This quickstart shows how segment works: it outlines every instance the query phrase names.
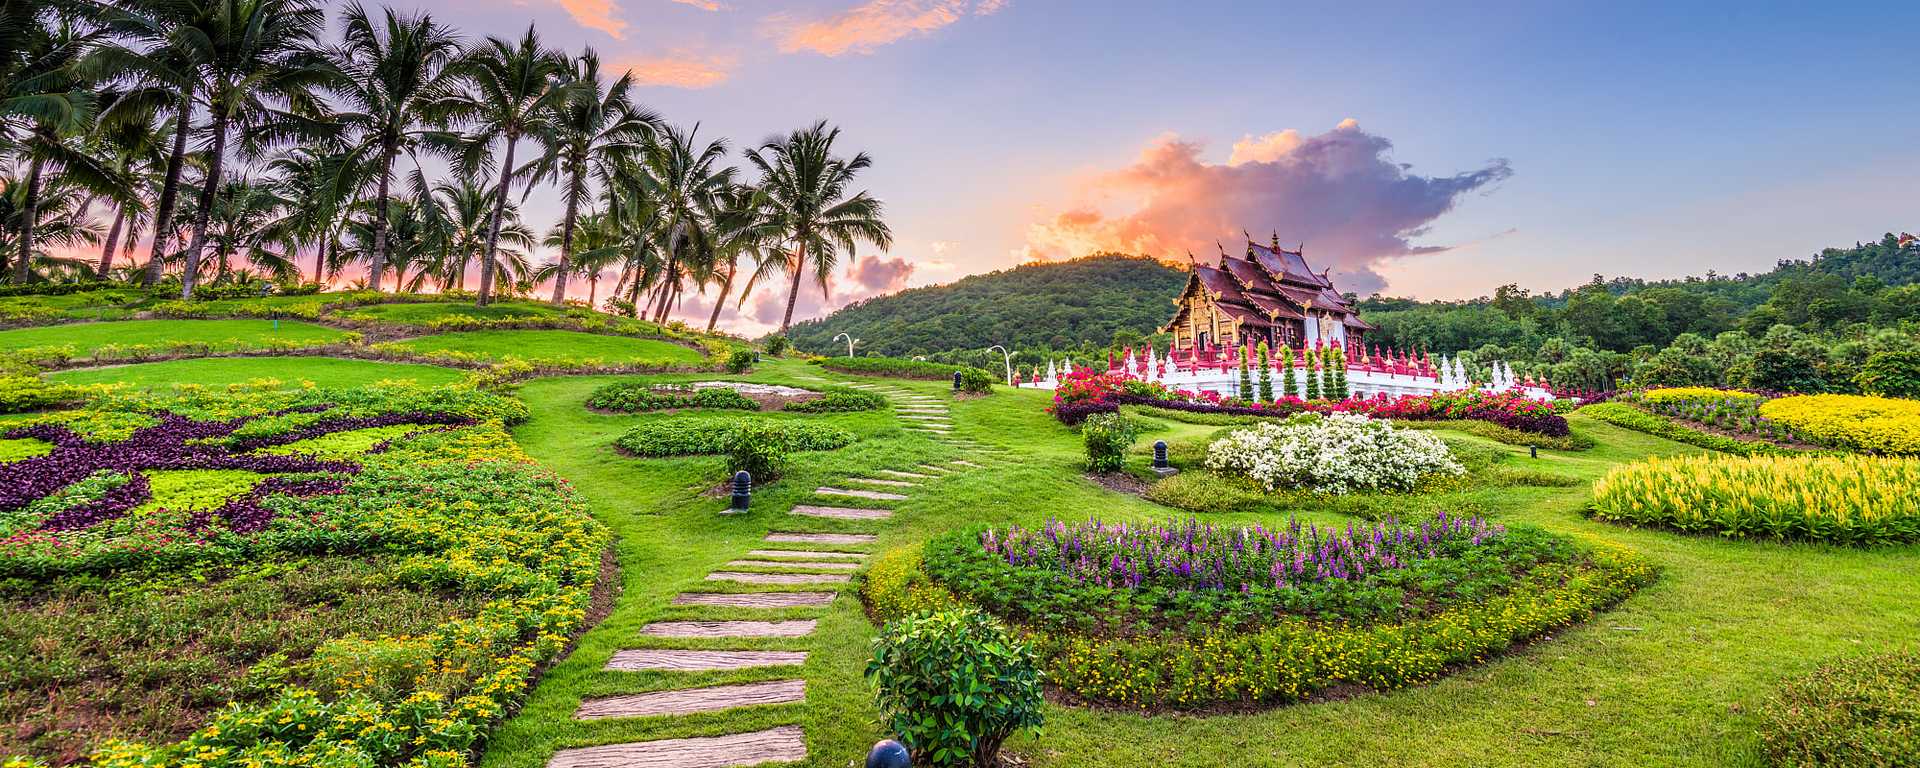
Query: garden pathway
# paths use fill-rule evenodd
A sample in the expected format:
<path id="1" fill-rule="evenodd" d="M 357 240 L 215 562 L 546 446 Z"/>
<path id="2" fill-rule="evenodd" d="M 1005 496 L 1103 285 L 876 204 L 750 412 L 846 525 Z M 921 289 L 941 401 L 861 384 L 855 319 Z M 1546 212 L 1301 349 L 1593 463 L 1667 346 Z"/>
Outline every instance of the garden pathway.
<path id="1" fill-rule="evenodd" d="M 870 554 L 860 548 L 877 542 L 876 532 L 768 532 L 759 545 L 707 575 L 704 580 L 722 585 L 765 587 L 760 591 L 723 592 L 691 591 L 677 595 L 671 604 L 737 610 L 789 611 L 825 608 L 836 599 L 838 586 L 848 583 Z M 776 668 L 794 670 L 794 676 L 762 681 L 618 694 L 584 700 L 574 717 L 589 720 L 682 715 L 804 703 L 806 682 L 796 674 L 809 657 L 807 650 L 734 650 L 703 648 L 644 648 L 618 651 L 604 668 L 608 671 L 656 671 L 694 673 Z M 946 400 L 888 384 L 862 382 L 849 385 L 888 396 L 904 429 L 957 449 L 966 457 L 873 472 L 874 477 L 845 477 L 841 482 L 855 487 L 821 486 L 812 495 L 832 502 L 796 504 L 788 510 L 791 515 L 832 520 L 852 525 L 871 525 L 890 518 L 895 511 L 884 504 L 909 501 L 925 486 L 957 474 L 987 469 L 1007 451 L 958 434 Z M 804 730 L 795 724 L 765 730 L 708 737 L 651 740 L 561 750 L 549 761 L 548 768 L 723 768 L 805 760 L 808 755 Z M 753 639 L 806 640 L 817 627 L 817 618 L 786 618 L 787 613 L 780 618 L 655 621 L 641 628 L 641 636 L 672 641 L 695 641 L 703 645 Z"/>

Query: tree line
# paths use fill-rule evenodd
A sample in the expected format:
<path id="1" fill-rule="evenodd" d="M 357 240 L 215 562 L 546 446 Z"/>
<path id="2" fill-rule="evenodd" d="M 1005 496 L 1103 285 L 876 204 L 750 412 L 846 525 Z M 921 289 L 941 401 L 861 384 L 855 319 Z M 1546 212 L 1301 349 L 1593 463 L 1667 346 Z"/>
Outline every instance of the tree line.
<path id="1" fill-rule="evenodd" d="M 740 153 L 752 177 L 728 163 L 730 144 L 675 125 L 636 102 L 633 76 L 606 72 L 595 50 L 568 53 L 548 46 L 531 25 L 520 37 L 469 40 L 431 16 L 345 4 L 330 38 L 326 4 L 312 0 L 10 0 L 0 5 L 0 259 L 0 279 L 14 283 L 116 279 L 178 289 L 188 299 L 198 287 L 264 280 L 327 283 L 363 266 L 365 289 L 463 291 L 474 269 L 477 305 L 551 282 L 551 302 L 563 302 L 572 279 L 585 279 L 594 303 L 603 274 L 618 275 L 605 303 L 610 309 L 663 321 L 692 292 L 717 289 L 709 331 L 730 298 L 743 303 L 756 283 L 788 278 L 784 332 L 806 275 L 824 287 L 833 269 L 862 243 L 885 250 L 892 240 L 879 200 L 854 186 L 871 157 L 835 153 L 839 130 L 824 120 Z M 523 221 L 519 208 L 534 187 L 556 189 L 565 214 L 543 233 Z M 551 262 L 533 264 L 532 250 L 541 244 L 558 254 Z"/>

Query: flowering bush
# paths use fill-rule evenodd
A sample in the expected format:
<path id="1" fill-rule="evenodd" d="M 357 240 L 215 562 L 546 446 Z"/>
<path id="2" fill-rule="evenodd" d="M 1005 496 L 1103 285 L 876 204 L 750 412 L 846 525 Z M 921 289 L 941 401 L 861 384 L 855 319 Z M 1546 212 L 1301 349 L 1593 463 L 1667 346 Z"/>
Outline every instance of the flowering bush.
<path id="1" fill-rule="evenodd" d="M 1847 544 L 1874 544 L 1920 541 L 1920 460 L 1862 456 L 1685 456 L 1670 458 L 1656 457 L 1612 470 L 1594 485 L 1594 516 L 1600 519 L 1631 524 L 1658 525 L 1688 532 L 1715 533 L 1725 536 L 1815 540 Z"/>
<path id="2" fill-rule="evenodd" d="M 1325 416 L 1310 415 L 1235 431 L 1209 446 L 1206 467 L 1217 471 L 1246 475 L 1271 490 L 1287 487 L 1339 495 L 1364 490 L 1413 490 L 1423 478 L 1434 474 L 1456 476 L 1466 472 L 1439 438 L 1420 432 L 1396 429 L 1388 422 L 1348 413 L 1336 413 Z"/>
<path id="3" fill-rule="evenodd" d="M 1784 425 L 1801 438 L 1827 447 L 1884 455 L 1920 455 L 1920 401 L 1864 396 L 1840 395 L 1805 395 L 1769 400 L 1760 406 L 1759 415 Z"/>

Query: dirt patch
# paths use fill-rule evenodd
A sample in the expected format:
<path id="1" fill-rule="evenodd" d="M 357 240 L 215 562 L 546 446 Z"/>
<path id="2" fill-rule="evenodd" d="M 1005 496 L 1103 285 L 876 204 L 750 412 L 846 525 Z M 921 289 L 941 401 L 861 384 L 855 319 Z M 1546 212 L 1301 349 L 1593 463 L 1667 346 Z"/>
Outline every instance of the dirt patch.
<path id="1" fill-rule="evenodd" d="M 1112 491 L 1138 496 L 1142 495 L 1151 487 L 1150 483 L 1125 472 L 1089 473 L 1083 475 L 1086 479 Z"/>

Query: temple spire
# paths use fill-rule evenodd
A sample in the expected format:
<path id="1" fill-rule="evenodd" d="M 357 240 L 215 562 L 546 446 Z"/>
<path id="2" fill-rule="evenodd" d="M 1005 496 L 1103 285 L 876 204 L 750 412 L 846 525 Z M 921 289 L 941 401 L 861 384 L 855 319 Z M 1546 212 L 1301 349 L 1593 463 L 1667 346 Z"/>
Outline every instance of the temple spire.
<path id="1" fill-rule="evenodd" d="M 1271 249 L 1277 253 L 1280 248 L 1278 238 L 1277 230 L 1274 230 L 1271 237 Z"/>

